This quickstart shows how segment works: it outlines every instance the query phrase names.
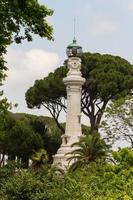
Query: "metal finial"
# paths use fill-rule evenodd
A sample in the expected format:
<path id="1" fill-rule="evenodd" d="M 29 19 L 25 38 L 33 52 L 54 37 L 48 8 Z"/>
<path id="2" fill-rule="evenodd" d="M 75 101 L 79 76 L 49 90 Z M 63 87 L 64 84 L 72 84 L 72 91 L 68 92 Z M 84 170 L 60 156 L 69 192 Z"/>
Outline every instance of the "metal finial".
<path id="1" fill-rule="evenodd" d="M 76 36 L 75 38 L 76 30 L 76 18 L 74 16 L 74 35 L 73 42 L 76 43 Z"/>

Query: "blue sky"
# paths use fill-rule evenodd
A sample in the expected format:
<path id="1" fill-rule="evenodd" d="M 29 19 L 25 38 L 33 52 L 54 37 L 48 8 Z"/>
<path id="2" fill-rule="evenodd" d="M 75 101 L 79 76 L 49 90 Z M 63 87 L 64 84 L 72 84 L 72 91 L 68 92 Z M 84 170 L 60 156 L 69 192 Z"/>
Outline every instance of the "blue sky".
<path id="1" fill-rule="evenodd" d="M 40 2 L 44 3 L 55 11 L 53 17 L 50 18 L 50 22 L 53 24 L 54 28 L 55 43 L 52 47 L 54 47 L 59 54 L 63 57 L 65 52 L 64 51 L 66 46 L 71 40 L 73 36 L 73 21 L 74 15 L 76 18 L 76 35 L 79 42 L 83 47 L 85 51 L 108 53 L 122 56 L 128 59 L 131 59 L 133 54 L 132 37 L 133 39 L 133 0 L 83 0 L 72 0 L 74 1 L 69 0 L 65 1 L 54 0 L 49 0 L 45 1 L 43 0 Z M 48 47 L 46 48 L 51 48 L 51 45 Z"/>
<path id="2" fill-rule="evenodd" d="M 40 0 L 41 3 L 54 10 L 54 15 L 48 18 L 48 22 L 53 25 L 54 31 L 54 42 L 45 39 L 41 39 L 37 36 L 34 36 L 34 41 L 31 43 L 24 42 L 23 44 L 19 45 L 13 45 L 9 47 L 7 56 L 8 66 L 9 67 L 8 76 L 4 86 L 5 94 L 11 102 L 19 104 L 18 108 L 12 110 L 15 112 L 28 112 L 33 114 L 44 115 L 48 115 L 47 111 L 42 109 L 40 110 L 33 110 L 27 109 L 25 101 L 25 93 L 28 88 L 33 85 L 34 81 L 37 79 L 43 78 L 45 76 L 63 63 L 63 61 L 66 57 L 65 52 L 66 46 L 72 41 L 73 37 L 73 25 L 74 17 L 76 17 L 76 37 L 78 41 L 83 47 L 83 51 L 96 52 L 117 55 L 123 57 L 133 63 L 133 0 L 63 0 Z"/>

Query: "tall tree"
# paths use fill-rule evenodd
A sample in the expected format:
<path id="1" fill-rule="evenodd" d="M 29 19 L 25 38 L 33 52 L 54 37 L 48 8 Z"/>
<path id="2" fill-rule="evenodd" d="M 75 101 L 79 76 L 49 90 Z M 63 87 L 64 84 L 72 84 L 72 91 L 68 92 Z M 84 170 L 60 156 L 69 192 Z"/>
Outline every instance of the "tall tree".
<path id="1" fill-rule="evenodd" d="M 1 85 L 6 76 L 5 74 L 7 69 L 5 62 L 4 57 L 7 51 L 7 46 L 14 42 L 19 43 L 26 39 L 28 41 L 32 41 L 33 35 L 34 34 L 36 34 L 43 38 L 45 37 L 50 40 L 52 39 L 52 27 L 47 23 L 46 18 L 47 16 L 51 16 L 53 13 L 53 11 L 49 9 L 45 6 L 39 4 L 38 0 L 1 0 L 0 3 L 0 85 Z M 2 95 L 1 93 L 0 96 Z M 2 102 L 3 104 L 3 99 Z"/>
<path id="2" fill-rule="evenodd" d="M 16 156 L 21 159 L 21 162 L 23 166 L 27 168 L 28 167 L 29 159 L 32 154 L 37 151 L 41 148 L 43 148 L 43 142 L 41 137 L 39 134 L 35 133 L 31 126 L 25 121 L 19 121 L 21 120 L 17 121 L 16 122 L 16 123 L 12 128 L 8 134 L 8 138 L 7 142 L 8 146 L 8 150 L 7 152 L 9 157 L 12 156 L 10 157 Z"/>
<path id="3" fill-rule="evenodd" d="M 98 130 L 104 112 L 109 102 L 131 93 L 131 91 L 133 88 L 133 66 L 129 62 L 122 58 L 117 56 L 107 55 L 101 55 L 97 53 L 95 54 L 87 53 L 82 54 L 82 73 L 86 80 L 85 84 L 83 86 L 81 104 L 82 102 L 82 111 L 89 119 L 92 133 L 94 130 Z M 66 97 L 66 90 L 62 80 L 66 75 L 68 70 L 66 65 L 55 70 L 55 72 L 49 74 L 45 79 L 35 81 L 35 85 L 27 90 L 26 95 L 26 101 L 29 108 L 39 108 L 43 106 L 48 109 L 54 118 L 58 126 L 58 119 L 60 114 L 66 107 L 65 103 Z"/>
<path id="4" fill-rule="evenodd" d="M 5 113 L 1 114 L 0 115 L 0 154 L 2 155 L 0 159 L 0 164 L 3 163 L 4 157 L 4 155 L 8 155 L 9 159 L 12 160 L 17 156 L 18 160 L 22 160 L 24 164 L 27 164 L 30 157 L 30 156 L 41 148 L 44 148 L 47 152 L 49 158 L 49 162 L 52 162 L 52 155 L 55 154 L 60 146 L 61 142 L 61 131 L 57 128 L 56 124 L 53 119 L 46 117 L 41 117 L 25 114 L 17 114 L 7 113 L 7 115 L 6 116 Z"/>
<path id="5" fill-rule="evenodd" d="M 4 164 L 4 158 L 6 154 L 7 156 L 9 148 L 8 143 L 9 139 L 8 141 L 8 135 L 10 131 L 15 124 L 15 120 L 6 112 L 6 113 L 1 112 L 3 113 L 0 113 L 0 151 L 1 157 L 0 164 L 4 165 L 2 164 Z"/>
<path id="6" fill-rule="evenodd" d="M 121 142 L 127 142 L 126 146 L 127 145 L 130 145 L 133 149 L 133 101 L 132 96 L 127 96 L 124 98 L 119 99 L 109 106 L 105 113 L 105 118 L 102 123 L 102 130 L 105 134 L 105 139 L 106 137 L 107 141 L 113 144 L 116 144 L 117 142 L 117 146 L 121 145 Z"/>
<path id="7" fill-rule="evenodd" d="M 62 67 L 57 69 L 56 69 L 54 73 L 50 73 L 48 76 L 41 80 L 36 80 L 34 86 L 29 89 L 26 93 L 26 101 L 29 108 L 41 108 L 41 106 L 42 106 L 49 110 L 50 113 L 54 119 L 57 125 L 64 134 L 64 127 L 60 124 L 58 119 L 59 119 L 60 114 L 62 111 L 66 111 L 66 92 L 65 87 L 62 81 L 62 78 L 66 76 L 67 69 L 66 67 Z"/>
<path id="8" fill-rule="evenodd" d="M 49 159 L 50 163 L 53 159 L 52 156 L 55 154 L 60 146 L 61 142 L 61 132 L 54 122 L 52 119 L 49 118 L 49 122 L 51 120 L 51 123 L 46 122 L 44 117 L 40 117 L 34 116 L 29 121 L 29 123 L 32 127 L 35 133 L 36 133 L 40 136 L 41 136 L 43 144 L 43 147 L 47 152 Z"/>

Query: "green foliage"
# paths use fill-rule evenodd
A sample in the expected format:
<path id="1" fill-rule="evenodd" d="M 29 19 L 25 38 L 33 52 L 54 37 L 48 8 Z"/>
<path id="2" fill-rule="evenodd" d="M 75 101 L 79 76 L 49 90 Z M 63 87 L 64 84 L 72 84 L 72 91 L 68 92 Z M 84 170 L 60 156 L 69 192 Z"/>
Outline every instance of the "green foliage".
<path id="1" fill-rule="evenodd" d="M 103 114 L 109 102 L 124 96 L 128 93 L 130 96 L 133 85 L 133 66 L 127 61 L 117 56 L 108 55 L 104 55 L 87 53 L 83 53 L 82 58 L 82 66 L 81 70 L 84 78 L 85 77 L 86 81 L 83 86 L 82 99 L 81 101 L 82 105 L 82 111 L 88 118 L 90 122 L 91 128 L 90 126 L 91 131 L 95 130 L 97 131 L 99 127 Z M 58 125 L 58 120 L 60 113 L 66 109 L 65 101 L 66 97 L 66 90 L 62 80 L 65 77 L 68 70 L 66 65 L 56 69 L 54 73 L 50 73 L 46 78 L 40 80 L 36 80 L 34 86 L 28 89 L 26 93 L 26 101 L 29 108 L 39 108 L 43 106 L 49 110 L 52 116 L 55 120 Z"/>
<path id="2" fill-rule="evenodd" d="M 2 185 L 2 183 L 8 180 L 8 178 L 12 177 L 15 173 L 16 169 L 16 167 L 20 168 L 19 167 L 15 162 L 11 161 L 12 162 L 8 162 L 8 164 L 4 166 L 0 167 L 0 185 Z"/>
<path id="3" fill-rule="evenodd" d="M 7 113 L 6 115 L 1 113 L 0 118 L 0 151 L 3 155 L 4 156 L 5 154 L 9 156 L 9 159 L 14 160 L 17 155 L 19 161 L 20 159 L 25 165 L 26 163 L 25 167 L 28 166 L 28 161 L 31 156 L 37 151 L 42 148 L 43 148 L 47 151 L 49 159 L 49 162 L 52 162 L 52 155 L 55 154 L 60 146 L 61 142 L 61 134 L 59 130 L 53 120 L 53 119 L 46 117 L 39 117 L 30 115 L 22 114 L 17 114 Z M 0 160 L 0 165 L 3 161 L 4 157 Z"/>
<path id="4" fill-rule="evenodd" d="M 65 86 L 62 81 L 62 77 L 63 77 L 66 75 L 67 69 L 66 67 L 61 67 L 57 69 L 56 68 L 55 73 L 49 73 L 48 77 L 45 78 L 40 80 L 36 80 L 34 86 L 32 87 L 27 91 L 25 96 L 27 104 L 29 108 L 33 108 L 35 107 L 40 109 L 42 105 L 43 106 L 47 109 L 48 109 L 53 118 L 54 118 L 57 125 L 64 134 L 65 131 L 63 125 L 62 127 L 58 120 L 60 113 L 66 109 L 65 103 L 66 93 Z"/>
<path id="5" fill-rule="evenodd" d="M 22 40 L 27 39 L 28 41 L 32 41 L 32 33 L 37 34 L 41 37 L 47 37 L 48 39 L 52 39 L 52 27 L 48 25 L 45 18 L 53 14 L 53 11 L 49 9 L 45 6 L 44 5 L 40 5 L 37 0 L 1 0 L 0 3 L 0 44 L 1 42 L 0 55 L 1 55 L 6 52 L 6 46 L 10 44 L 14 41 L 19 44 Z"/>
<path id="6" fill-rule="evenodd" d="M 42 138 L 38 135 L 40 134 L 36 134 L 33 129 L 29 125 L 22 121 L 17 121 L 15 125 L 11 130 L 8 136 L 8 140 L 9 156 L 11 151 L 11 155 L 18 156 L 20 159 L 20 157 L 25 160 L 25 159 L 29 159 L 29 158 L 33 153 L 34 152 L 38 150 L 43 147 L 43 145 Z"/>
<path id="7" fill-rule="evenodd" d="M 82 59 L 82 70 L 83 76 L 88 80 L 85 84 L 86 89 L 89 89 L 91 93 L 97 97 L 99 96 L 100 99 L 111 98 L 112 100 L 113 96 L 115 98 L 125 94 L 125 92 L 129 91 L 126 89 L 132 89 L 132 78 L 131 74 L 133 74 L 133 69 L 130 63 L 121 57 L 109 55 L 101 55 L 97 53 L 96 54 L 84 53 Z M 92 87 L 88 87 L 89 84 Z"/>
<path id="8" fill-rule="evenodd" d="M 32 157 L 32 166 L 35 171 L 39 171 L 44 168 L 47 167 L 48 162 L 49 160 L 46 150 L 42 149 L 39 150 L 39 151 L 35 153 Z"/>
<path id="9" fill-rule="evenodd" d="M 29 89 L 26 93 L 26 101 L 29 108 L 33 108 L 35 107 L 40 108 L 43 103 L 51 103 L 55 102 L 55 103 L 59 101 L 60 103 L 60 98 L 66 96 L 65 86 L 62 81 L 62 78 L 66 76 L 67 69 L 64 66 L 57 69 L 56 69 L 54 73 L 49 73 L 48 77 L 44 77 L 46 78 L 40 80 L 36 80 L 34 86 Z"/>
<path id="10" fill-rule="evenodd" d="M 36 134 L 32 128 L 26 120 L 20 120 L 16 121 L 12 116 L 11 114 L 7 114 L 5 117 L 5 115 L 1 115 L 0 117 L 1 123 L 0 131 L 1 135 L 0 142 L 0 151 L 2 154 L 6 154 L 10 157 L 11 155 L 11 158 L 15 158 L 16 155 L 18 158 L 22 158 L 23 161 L 24 159 L 24 162 L 29 159 L 30 155 L 32 155 L 34 151 L 35 151 L 43 147 L 42 138 L 37 134 Z"/>
<path id="11" fill-rule="evenodd" d="M 118 167 L 119 165 L 123 167 L 129 167 L 127 168 L 133 167 L 133 149 L 129 148 L 124 148 L 122 149 L 118 150 L 120 151 L 113 152 L 113 157 L 117 164 Z"/>
<path id="12" fill-rule="evenodd" d="M 121 162 L 115 165 L 102 161 L 95 163 L 91 163 L 85 167 L 76 170 L 76 171 L 67 173 L 64 175 L 57 175 L 57 173 L 54 173 L 52 169 L 49 168 L 46 172 L 40 174 L 35 173 L 31 171 L 23 171 L 17 172 L 13 176 L 8 178 L 0 187 L 0 192 L 1 198 L 8 200 L 45 200 L 43 199 L 52 200 L 89 200 L 129 200 L 133 199 L 133 170 L 132 166 L 126 167 Z M 117 151 L 118 157 L 125 150 Z M 131 153 L 132 149 L 128 149 L 128 153 Z M 124 156 L 126 158 L 126 152 Z"/>
<path id="13" fill-rule="evenodd" d="M 46 149 L 50 159 L 52 159 L 52 155 L 54 155 L 57 151 L 60 146 L 61 142 L 61 132 L 57 127 L 54 121 L 52 118 L 40 117 L 30 117 L 30 123 L 34 131 L 38 133 L 41 137 L 43 141 L 43 148 Z"/>
<path id="14" fill-rule="evenodd" d="M 46 18 L 47 16 L 51 16 L 53 13 L 53 11 L 49 9 L 45 6 L 39 4 L 38 0 L 1 0 L 0 3 L 0 85 L 1 85 L 6 76 L 7 67 L 6 66 L 5 55 L 7 50 L 7 46 L 14 42 L 17 43 L 21 43 L 21 42 L 26 39 L 29 43 L 33 38 L 33 34 L 36 34 L 43 38 L 45 37 L 50 40 L 52 39 L 52 34 L 53 28 L 47 23 Z M 6 108 L 7 104 L 7 99 L 2 99 L 4 100 L 0 100 L 0 111 Z"/>
<path id="15" fill-rule="evenodd" d="M 1 113 L 0 116 L 0 153 L 4 155 L 5 154 L 7 154 L 8 150 L 8 134 L 12 128 L 15 124 L 15 120 L 6 112 L 7 113 Z"/>
<path id="16" fill-rule="evenodd" d="M 107 140 L 112 143 L 112 144 L 117 142 L 118 140 L 122 140 L 126 141 L 128 146 L 130 145 L 133 149 L 133 101 L 132 96 L 126 96 L 126 97 L 118 99 L 119 100 L 114 101 L 114 103 L 109 106 L 105 113 L 105 118 L 103 122 L 102 121 L 102 126 L 103 130 L 106 134 Z"/>
<path id="17" fill-rule="evenodd" d="M 103 139 L 101 139 L 99 134 L 98 133 L 94 133 L 96 134 L 93 134 L 82 137 L 78 143 L 75 143 L 71 146 L 76 148 L 71 152 L 70 151 L 70 156 L 72 156 L 68 159 L 70 162 L 71 165 L 71 161 L 74 162 L 71 166 L 70 164 L 70 170 L 74 170 L 80 167 L 83 167 L 87 165 L 92 162 L 95 162 L 100 159 L 106 159 L 109 152 L 109 147 L 105 142 Z"/>
<path id="18" fill-rule="evenodd" d="M 42 187 L 41 188 L 42 184 L 39 180 L 37 180 L 34 173 L 25 171 L 27 172 L 21 171 L 23 172 L 19 171 L 21 172 L 17 173 L 8 180 L 3 186 L 2 191 L 1 193 L 5 193 L 6 190 L 5 198 L 4 196 L 4 198 L 8 200 L 10 199 L 11 200 L 30 200 L 34 199 L 34 196 L 35 194 L 40 192 L 43 188 Z"/>

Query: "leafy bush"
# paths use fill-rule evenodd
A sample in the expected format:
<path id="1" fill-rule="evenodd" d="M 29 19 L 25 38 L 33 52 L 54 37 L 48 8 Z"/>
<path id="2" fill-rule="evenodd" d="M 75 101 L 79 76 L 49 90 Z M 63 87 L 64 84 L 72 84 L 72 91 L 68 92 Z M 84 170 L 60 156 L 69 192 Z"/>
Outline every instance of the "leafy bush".
<path id="1" fill-rule="evenodd" d="M 87 166 L 83 168 L 78 169 L 73 172 L 69 172 L 64 175 L 60 175 L 54 172 L 53 168 L 48 168 L 47 171 L 41 171 L 39 174 L 29 170 L 25 171 L 24 170 L 17 172 L 6 180 L 1 186 L 0 190 L 1 200 L 63 200 L 110 200 L 133 200 L 133 170 L 132 161 L 130 159 L 132 156 L 132 149 L 128 149 L 126 148 L 113 153 L 113 158 L 117 165 L 101 161 L 93 162 Z M 131 163 L 127 162 L 127 166 L 125 163 L 126 157 L 128 157 L 127 161 Z M 121 157 L 123 159 L 117 159 Z M 124 159 L 124 164 L 122 163 Z"/>

